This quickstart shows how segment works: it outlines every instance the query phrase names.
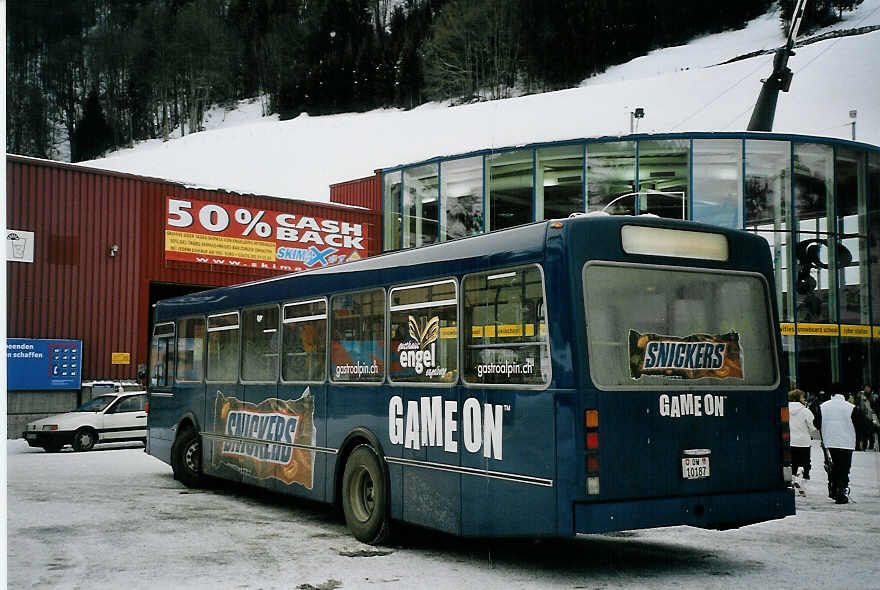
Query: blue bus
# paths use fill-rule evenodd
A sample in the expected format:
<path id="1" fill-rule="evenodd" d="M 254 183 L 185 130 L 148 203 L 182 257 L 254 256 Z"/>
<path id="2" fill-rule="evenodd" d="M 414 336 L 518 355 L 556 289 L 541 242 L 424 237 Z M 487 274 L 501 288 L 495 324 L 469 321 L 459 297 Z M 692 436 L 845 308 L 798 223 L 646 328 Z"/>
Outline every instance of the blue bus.
<path id="1" fill-rule="evenodd" d="M 388 536 L 390 522 L 404 522 L 463 536 L 558 536 L 676 525 L 723 529 L 794 515 L 786 392 L 769 249 L 761 236 L 706 225 L 647 217 L 585 215 L 554 220 L 158 302 L 153 315 L 147 452 L 172 466 L 176 478 L 189 487 L 212 477 L 241 482 L 296 496 L 341 505 L 349 529 L 360 542 L 379 543 Z"/>

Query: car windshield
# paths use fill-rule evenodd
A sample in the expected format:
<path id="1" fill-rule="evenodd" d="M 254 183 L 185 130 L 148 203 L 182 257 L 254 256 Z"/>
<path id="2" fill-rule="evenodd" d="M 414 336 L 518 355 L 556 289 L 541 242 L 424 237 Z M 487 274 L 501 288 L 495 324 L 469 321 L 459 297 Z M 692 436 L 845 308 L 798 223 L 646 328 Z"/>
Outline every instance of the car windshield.
<path id="1" fill-rule="evenodd" d="M 117 396 L 113 395 L 103 395 L 90 400 L 78 407 L 75 411 L 78 412 L 96 412 L 103 411 L 111 402 L 115 400 Z"/>

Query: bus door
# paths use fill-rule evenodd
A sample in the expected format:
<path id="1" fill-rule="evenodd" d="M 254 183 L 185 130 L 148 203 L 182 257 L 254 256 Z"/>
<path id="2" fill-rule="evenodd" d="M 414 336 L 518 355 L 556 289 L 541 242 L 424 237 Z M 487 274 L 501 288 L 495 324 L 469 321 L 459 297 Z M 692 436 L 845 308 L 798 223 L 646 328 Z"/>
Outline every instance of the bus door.
<path id="1" fill-rule="evenodd" d="M 393 288 L 389 292 L 390 327 L 389 342 L 389 380 L 392 384 L 388 401 L 390 454 L 398 456 L 402 477 L 402 518 L 409 522 L 455 534 L 461 534 L 461 475 L 459 470 L 461 449 L 452 422 L 458 418 L 459 390 L 455 385 L 458 380 L 458 353 L 457 282 L 452 278 Z"/>
<path id="2" fill-rule="evenodd" d="M 554 533 L 557 529 L 554 486 L 556 455 L 554 397 L 547 388 L 552 380 L 546 318 L 546 302 L 542 268 L 538 264 L 490 271 L 465 276 L 462 283 L 463 309 L 463 391 L 459 420 L 461 465 L 480 474 L 466 475 L 462 478 L 463 534 L 487 533 L 505 535 Z"/>
<path id="3" fill-rule="evenodd" d="M 593 465 L 595 485 L 588 492 L 588 500 L 618 500 L 772 490 L 784 486 L 781 460 L 780 406 L 785 404 L 779 386 L 777 348 L 768 281 L 760 273 L 652 264 L 588 261 L 582 269 L 590 384 L 585 389 L 584 405 L 587 412 L 587 465 Z"/>
<path id="4" fill-rule="evenodd" d="M 327 471 L 327 434 L 326 423 L 327 401 L 326 373 L 327 355 L 327 300 L 322 298 L 283 304 L 281 308 L 281 351 L 280 382 L 274 410 L 284 419 L 276 424 L 275 438 L 286 445 L 281 450 L 281 456 L 277 458 L 275 486 L 284 493 L 290 493 L 319 500 L 328 500 L 326 493 Z M 278 424 L 283 425 L 283 430 L 278 430 Z"/>
<path id="5" fill-rule="evenodd" d="M 173 386 L 174 382 L 175 330 L 175 322 L 160 322 L 153 325 L 150 355 L 150 371 L 148 379 L 150 396 L 149 395 L 150 410 L 148 421 L 147 452 L 171 464 L 171 447 L 173 440 L 173 428 L 178 415 L 174 407 Z"/>
<path id="6" fill-rule="evenodd" d="M 241 471 L 247 464 L 247 447 L 244 443 L 246 410 L 243 387 L 239 383 L 239 374 L 241 335 L 239 312 L 235 311 L 207 316 L 206 358 L 206 370 L 205 420 L 202 424 L 202 468 L 204 473 L 235 481 L 242 481 Z"/>

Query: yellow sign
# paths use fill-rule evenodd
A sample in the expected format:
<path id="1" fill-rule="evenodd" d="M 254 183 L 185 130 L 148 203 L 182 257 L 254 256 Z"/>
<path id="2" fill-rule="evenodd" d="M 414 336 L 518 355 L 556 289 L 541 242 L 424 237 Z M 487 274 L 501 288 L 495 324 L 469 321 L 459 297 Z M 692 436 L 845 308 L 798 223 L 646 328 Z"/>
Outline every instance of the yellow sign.
<path id="1" fill-rule="evenodd" d="M 839 335 L 839 329 L 837 324 L 823 324 L 801 323 L 797 323 L 797 331 L 798 335 L 829 336 L 835 336 Z"/>
<path id="2" fill-rule="evenodd" d="M 795 328 L 795 323 L 782 323 L 779 325 L 781 335 L 786 336 L 800 335 L 809 336 L 837 336 L 855 338 L 870 338 L 872 337 L 880 339 L 880 326 L 854 325 L 821 324 L 807 323 L 798 323 Z"/>
<path id="3" fill-rule="evenodd" d="M 535 337 L 535 324 L 500 324 L 493 325 L 482 326 L 476 325 L 472 326 L 472 338 L 492 338 L 496 337 L 500 338 L 519 337 Z M 541 336 L 546 335 L 546 324 L 540 323 L 539 328 Z"/>
<path id="4" fill-rule="evenodd" d="M 130 365 L 130 353 L 126 352 L 111 352 L 111 365 Z"/>
<path id="5" fill-rule="evenodd" d="M 457 336 L 457 326 L 450 326 L 448 327 L 440 327 L 439 334 L 441 339 L 455 339 Z"/>
<path id="6" fill-rule="evenodd" d="M 855 325 L 841 325 L 841 336 L 847 337 L 866 338 L 870 338 L 872 331 L 871 326 Z"/>
<path id="7" fill-rule="evenodd" d="M 165 230 L 165 250 L 193 255 L 224 257 L 232 257 L 270 262 L 275 260 L 275 243 L 245 239 Z"/>

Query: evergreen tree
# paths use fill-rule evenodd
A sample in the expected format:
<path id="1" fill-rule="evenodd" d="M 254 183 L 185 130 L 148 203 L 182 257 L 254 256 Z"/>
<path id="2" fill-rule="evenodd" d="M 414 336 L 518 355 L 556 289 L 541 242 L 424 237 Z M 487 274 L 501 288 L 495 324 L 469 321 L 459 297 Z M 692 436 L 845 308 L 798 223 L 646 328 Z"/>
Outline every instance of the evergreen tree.
<path id="1" fill-rule="evenodd" d="M 82 117 L 77 123 L 71 139 L 71 160 L 75 162 L 94 159 L 103 155 L 113 144 L 113 130 L 107 121 L 96 90 L 92 89 L 88 95 Z"/>
<path id="2" fill-rule="evenodd" d="M 742 0 L 710 6 L 694 0 L 287 0 L 18 0 L 7 5 L 7 152 L 42 157 L 57 157 L 59 141 L 69 141 L 74 159 L 93 158 L 105 149 L 152 137 L 167 137 L 175 128 L 187 133 L 199 129 L 207 106 L 268 93 L 270 110 L 288 118 L 304 110 L 319 114 L 396 105 L 411 109 L 427 99 L 501 98 L 522 84 L 527 91 L 568 87 L 608 67 L 662 46 L 685 43 L 694 36 L 739 27 L 769 9 L 772 0 Z M 863 0 L 809 0 L 802 32 L 835 22 Z M 778 0 L 786 27 L 796 0 Z"/>

